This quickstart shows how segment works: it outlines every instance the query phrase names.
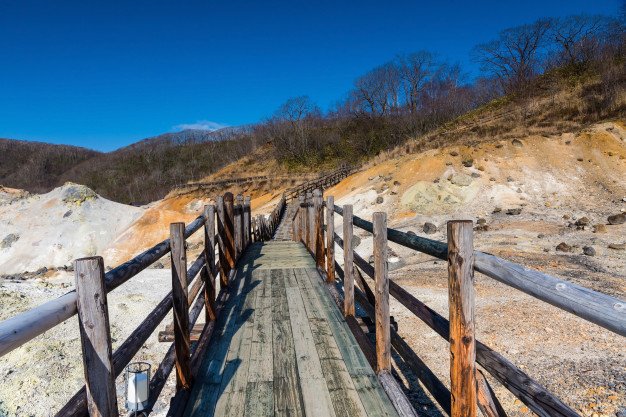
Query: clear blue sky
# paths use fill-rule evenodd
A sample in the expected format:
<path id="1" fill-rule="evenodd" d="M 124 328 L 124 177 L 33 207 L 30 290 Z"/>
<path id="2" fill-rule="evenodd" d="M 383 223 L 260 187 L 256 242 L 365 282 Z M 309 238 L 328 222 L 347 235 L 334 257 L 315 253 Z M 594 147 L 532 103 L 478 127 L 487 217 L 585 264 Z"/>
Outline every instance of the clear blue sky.
<path id="1" fill-rule="evenodd" d="M 460 64 L 470 73 L 477 73 L 469 58 L 473 45 L 492 39 L 500 29 L 532 21 L 539 17 L 567 15 L 581 12 L 613 14 L 619 10 L 620 0 L 430 1 L 248 1 L 190 1 L 128 0 L 60 1 L 0 0 L 0 137 L 73 144 L 101 150 L 111 150 L 147 137 L 204 121 L 225 125 L 254 123 L 267 117 L 288 97 L 307 94 L 323 108 L 328 108 L 348 91 L 355 77 L 400 53 L 426 49 L 439 53 L 441 57 Z"/>

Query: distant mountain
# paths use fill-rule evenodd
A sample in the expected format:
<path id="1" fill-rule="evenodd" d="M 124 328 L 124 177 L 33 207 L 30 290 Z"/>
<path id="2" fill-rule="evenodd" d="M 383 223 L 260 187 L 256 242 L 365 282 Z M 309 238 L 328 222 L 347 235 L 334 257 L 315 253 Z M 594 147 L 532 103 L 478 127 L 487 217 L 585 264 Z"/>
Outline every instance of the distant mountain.
<path id="1" fill-rule="evenodd" d="M 37 193 L 46 192 L 68 181 L 86 185 L 104 197 L 120 202 L 129 203 L 133 202 L 146 203 L 163 197 L 176 185 L 211 174 L 227 164 L 255 149 L 247 133 L 249 129 L 245 128 L 226 128 L 215 131 L 189 130 L 164 134 L 143 140 L 111 152 L 103 153 L 79 147 L 6 139 L 0 139 L 0 185 L 28 190 Z"/>

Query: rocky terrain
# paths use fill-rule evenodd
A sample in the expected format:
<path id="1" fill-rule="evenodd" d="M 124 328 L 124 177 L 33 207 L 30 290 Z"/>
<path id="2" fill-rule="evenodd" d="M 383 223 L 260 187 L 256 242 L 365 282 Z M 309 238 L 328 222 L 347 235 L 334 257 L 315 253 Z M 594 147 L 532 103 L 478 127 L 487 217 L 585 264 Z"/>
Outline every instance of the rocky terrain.
<path id="1" fill-rule="evenodd" d="M 325 193 L 336 197 L 336 205 L 353 204 L 356 215 L 370 220 L 374 211 L 388 211 L 390 227 L 438 240 L 446 240 L 445 222 L 450 219 L 471 219 L 475 221 L 475 248 L 622 299 L 626 298 L 626 131 L 623 124 L 606 123 L 585 130 L 552 137 L 528 137 L 521 139 L 484 143 L 474 147 L 463 146 L 444 148 L 382 161 L 351 177 Z M 583 415 L 588 416 L 626 416 L 626 352 L 623 338 L 528 296 L 486 277 L 477 275 L 477 330 L 479 339 L 501 353 Z M 447 318 L 447 272 L 446 263 L 391 243 L 390 276 L 426 303 Z M 392 312 L 399 324 L 401 334 L 444 383 L 449 383 L 448 344 L 398 303 L 392 301 Z M 416 403 L 431 415 L 440 415 L 410 371 L 403 375 Z M 490 381 L 510 416 L 530 415 L 530 410 L 494 381 Z M 372 239 L 369 233 L 358 230 L 356 251 L 368 260 L 372 253 Z M 341 221 L 337 219 L 336 229 L 340 230 Z"/>
<path id="2" fill-rule="evenodd" d="M 353 204 L 355 214 L 369 220 L 375 211 L 387 211 L 390 227 L 445 241 L 445 222 L 450 219 L 471 219 L 475 221 L 474 247 L 622 299 L 626 299 L 626 129 L 622 120 L 552 135 L 531 135 L 446 147 L 398 156 L 383 155 L 324 194 L 335 196 L 336 205 Z M 66 292 L 73 284 L 72 259 L 93 254 L 103 255 L 106 266 L 114 266 L 167 237 L 169 222 L 193 220 L 210 200 L 202 193 L 175 193 L 145 207 L 133 207 L 110 202 L 82 186 L 68 184 L 47 194 L 35 195 L 18 190 L 0 189 L 0 277 L 0 321 Z M 497 350 L 585 416 L 623 416 L 626 399 L 626 355 L 623 338 L 477 274 L 477 331 L 480 340 Z M 44 416 L 60 407 L 83 383 L 77 322 L 72 319 L 0 359 L 0 416 Z M 111 293 L 109 301 L 115 349 L 169 289 L 170 272 L 167 258 Z M 391 276 L 442 315 L 447 316 L 446 263 L 392 244 Z M 398 303 L 392 303 L 392 312 L 399 324 L 400 333 L 443 381 L 448 382 L 448 345 Z M 257 184 L 230 191 L 251 193 L 254 213 L 270 212 L 282 188 L 269 190 Z M 416 405 L 432 416 L 439 413 L 409 371 L 402 374 Z M 528 409 L 492 380 L 496 392 L 510 416 L 530 415 Z M 156 366 L 167 348 L 152 336 L 139 355 Z M 357 231 L 357 252 L 368 259 L 372 252 L 371 236 Z M 217 174 L 217 178 L 230 175 L 245 163 L 240 161 Z M 200 247 L 200 235 L 190 239 L 191 257 Z M 337 217 L 336 231 L 342 231 Z M 164 400 L 156 415 L 163 412 Z M 117 388 L 124 387 L 120 377 Z"/>

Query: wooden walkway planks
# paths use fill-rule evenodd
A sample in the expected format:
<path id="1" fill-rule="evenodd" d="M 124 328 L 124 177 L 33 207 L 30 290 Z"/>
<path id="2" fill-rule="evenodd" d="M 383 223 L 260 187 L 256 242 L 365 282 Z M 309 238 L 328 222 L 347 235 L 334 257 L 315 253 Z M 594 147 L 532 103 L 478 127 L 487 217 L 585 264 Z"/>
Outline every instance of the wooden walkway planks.
<path id="1" fill-rule="evenodd" d="M 315 262 L 301 243 L 273 241 L 252 244 L 239 262 L 236 278 L 232 281 L 233 291 L 217 321 L 215 331 L 194 384 L 184 416 L 398 416 L 394 409 L 324 285 L 323 280 L 315 268 Z"/>

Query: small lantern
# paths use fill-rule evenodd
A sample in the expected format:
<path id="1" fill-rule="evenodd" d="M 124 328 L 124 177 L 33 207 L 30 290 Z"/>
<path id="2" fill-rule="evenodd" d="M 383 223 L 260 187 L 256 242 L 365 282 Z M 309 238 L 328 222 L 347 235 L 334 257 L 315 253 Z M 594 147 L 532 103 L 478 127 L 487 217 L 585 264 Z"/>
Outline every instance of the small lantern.
<path id="1" fill-rule="evenodd" d="M 126 367 L 125 376 L 126 385 L 125 389 L 126 395 L 126 409 L 131 412 L 140 412 L 144 410 L 148 407 L 150 377 L 151 369 L 151 365 L 145 362 L 135 362 L 130 364 Z"/>

